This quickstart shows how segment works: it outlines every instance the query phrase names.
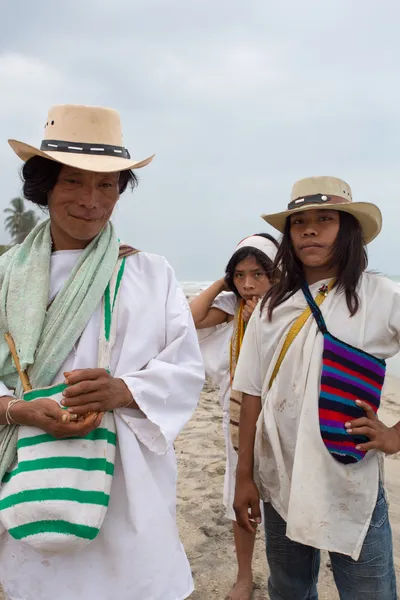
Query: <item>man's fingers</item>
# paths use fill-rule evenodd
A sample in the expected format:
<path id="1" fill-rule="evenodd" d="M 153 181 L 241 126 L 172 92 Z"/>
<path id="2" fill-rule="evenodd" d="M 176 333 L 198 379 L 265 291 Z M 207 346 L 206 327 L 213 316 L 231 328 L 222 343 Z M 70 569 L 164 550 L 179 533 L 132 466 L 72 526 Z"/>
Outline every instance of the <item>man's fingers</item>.
<path id="1" fill-rule="evenodd" d="M 82 381 L 95 380 L 105 375 L 108 372 L 104 369 L 95 368 L 97 369 L 86 369 L 74 370 L 70 372 L 65 372 L 64 375 L 66 382 L 69 386 L 82 382 Z"/>
<path id="2" fill-rule="evenodd" d="M 99 388 L 102 381 L 98 379 L 96 380 L 88 380 L 82 381 L 78 383 L 69 385 L 69 387 L 64 390 L 63 395 L 66 398 L 72 398 L 80 395 L 87 394 L 97 391 Z"/>
<path id="3" fill-rule="evenodd" d="M 105 397 L 98 391 L 92 391 L 94 392 L 86 393 L 81 395 L 77 395 L 72 397 L 64 397 L 63 402 L 62 400 L 62 405 L 68 408 L 72 408 L 84 406 L 86 407 L 87 405 L 100 402 Z"/>
<path id="4" fill-rule="evenodd" d="M 98 413 L 101 409 L 101 405 L 97 402 L 93 402 L 95 403 L 91 403 L 79 406 L 69 407 L 67 412 L 78 415 L 78 418 L 83 416 L 89 413 Z"/>
<path id="5" fill-rule="evenodd" d="M 58 423 L 54 428 L 54 433 L 55 437 L 61 438 L 70 437 L 83 437 L 89 433 L 98 426 L 99 421 L 101 424 L 101 418 L 97 413 L 86 416 L 86 418 L 80 421 L 71 421 L 65 424 L 63 423 Z"/>

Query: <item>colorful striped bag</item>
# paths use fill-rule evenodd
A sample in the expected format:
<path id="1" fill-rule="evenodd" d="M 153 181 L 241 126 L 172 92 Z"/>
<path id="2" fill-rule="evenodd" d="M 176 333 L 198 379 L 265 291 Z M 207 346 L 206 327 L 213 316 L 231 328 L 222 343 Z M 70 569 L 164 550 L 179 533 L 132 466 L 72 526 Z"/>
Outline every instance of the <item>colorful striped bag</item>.
<path id="1" fill-rule="evenodd" d="M 20 426 L 18 431 L 17 462 L 4 476 L 0 490 L 0 521 L 12 537 L 23 541 L 41 552 L 67 552 L 81 549 L 97 536 L 106 514 L 114 469 L 116 446 L 116 430 L 113 412 L 104 414 L 101 426 L 85 437 L 57 439 L 34 427 Z M 112 350 L 116 334 L 119 290 L 126 259 L 122 258 L 118 262 L 104 296 L 102 306 L 102 325 L 99 342 L 98 367 L 109 370 Z M 66 384 L 61 384 L 25 392 L 23 399 L 29 402 L 41 397 L 51 398 L 60 404 Z"/>
<path id="2" fill-rule="evenodd" d="M 370 405 L 375 414 L 379 407 L 386 369 L 385 361 L 348 344 L 334 337 L 327 329 L 322 313 L 313 298 L 306 283 L 303 287 L 303 292 L 320 330 L 324 338 L 323 357 L 319 403 L 319 419 L 321 435 L 326 447 L 334 458 L 341 463 L 345 464 L 356 463 L 365 456 L 365 452 L 355 448 L 359 444 L 370 440 L 364 436 L 355 436 L 348 433 L 345 428 L 345 422 L 366 416 L 364 410 L 356 405 L 355 400 L 361 400 Z"/>

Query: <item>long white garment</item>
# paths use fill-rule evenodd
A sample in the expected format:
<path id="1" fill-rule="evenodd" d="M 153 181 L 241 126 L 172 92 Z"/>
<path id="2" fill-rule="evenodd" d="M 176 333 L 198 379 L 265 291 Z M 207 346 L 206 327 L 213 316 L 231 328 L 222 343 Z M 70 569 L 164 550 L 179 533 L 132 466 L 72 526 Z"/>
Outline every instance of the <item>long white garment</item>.
<path id="1" fill-rule="evenodd" d="M 198 331 L 200 346 L 207 375 L 212 379 L 213 383 L 219 387 L 219 398 L 223 413 L 222 420 L 226 452 L 226 461 L 224 482 L 223 501 L 226 510 L 225 516 L 231 520 L 236 520 L 233 506 L 237 461 L 237 454 L 233 447 L 230 432 L 230 357 L 230 344 L 233 331 L 233 321 L 221 325 Z M 212 306 L 224 311 L 227 315 L 234 316 L 236 307 L 239 300 L 233 292 L 222 292 L 215 300 Z"/>
<path id="2" fill-rule="evenodd" d="M 141 253 L 128 258 L 121 286 L 117 336 L 112 358 L 112 375 L 124 379 L 141 410 L 125 409 L 116 411 L 117 441 L 117 455 L 110 502 L 104 523 L 98 537 L 81 552 L 61 555 L 42 555 L 5 533 L 0 538 L 0 580 L 11 600 L 168 600 L 182 600 L 190 595 L 193 589 L 191 571 L 177 531 L 175 514 L 177 470 L 173 442 L 194 411 L 204 380 L 204 371 L 193 321 L 185 296 L 177 285 L 172 269 L 162 257 Z M 64 371 L 96 367 L 101 313 L 99 305 L 55 381 L 62 381 Z M 50 298 L 60 289 L 78 258 L 79 251 L 55 252 L 52 257 Z"/>
<path id="3" fill-rule="evenodd" d="M 270 391 L 268 385 L 281 348 L 290 327 L 307 306 L 303 293 L 300 291 L 274 310 L 272 322 L 268 321 L 266 312 L 255 311 L 248 325 L 242 346 L 233 386 L 236 390 L 262 397 L 262 411 L 258 420 L 255 447 L 255 477 L 262 499 L 270 502 L 287 523 L 287 536 L 293 540 L 317 548 L 343 553 L 357 559 L 370 523 L 377 496 L 381 454 L 371 450 L 358 464 L 342 465 L 331 456 L 323 443 L 319 428 L 318 407 L 322 361 L 323 339 L 313 317 L 309 319 L 290 347 Z M 384 277 L 363 273 L 358 290 L 361 306 L 355 316 L 350 318 L 344 295 L 333 290 L 320 307 L 328 329 L 334 336 L 379 358 L 387 359 L 399 352 L 400 312 L 400 287 Z M 314 298 L 324 280 L 310 287 Z"/>

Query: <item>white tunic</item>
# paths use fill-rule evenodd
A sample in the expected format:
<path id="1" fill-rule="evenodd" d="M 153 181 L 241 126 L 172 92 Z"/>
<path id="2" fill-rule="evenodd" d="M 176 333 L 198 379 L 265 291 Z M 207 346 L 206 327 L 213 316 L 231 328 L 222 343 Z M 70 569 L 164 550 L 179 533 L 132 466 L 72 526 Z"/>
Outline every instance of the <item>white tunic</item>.
<path id="1" fill-rule="evenodd" d="M 79 553 L 56 555 L 42 555 L 5 533 L 0 538 L 0 580 L 11 600 L 175 600 L 187 598 L 193 590 L 191 571 L 178 534 L 175 515 L 177 470 L 173 442 L 194 411 L 204 380 L 204 373 L 196 333 L 186 298 L 176 282 L 172 269 L 162 257 L 140 253 L 127 258 L 120 294 L 117 337 L 112 356 L 112 373 L 125 381 L 141 410 L 127 409 L 116 411 L 117 440 L 117 456 L 109 506 L 104 523 L 97 538 Z M 63 371 L 97 367 L 97 352 L 101 318 L 100 304 L 96 309 L 74 350 L 60 370 L 55 382 L 63 380 Z M 52 254 L 50 299 L 60 289 L 79 257 L 79 251 L 63 251 Z M 2 386 L 1 395 L 8 393 Z"/>
<path id="2" fill-rule="evenodd" d="M 299 291 L 275 310 L 269 323 L 265 309 L 261 316 L 258 308 L 254 312 L 246 330 L 233 385 L 235 390 L 262 397 L 262 409 L 257 425 L 255 448 L 255 479 L 263 500 L 271 503 L 287 524 L 287 536 L 293 540 L 317 548 L 343 553 L 357 559 L 367 532 L 377 497 L 381 454 L 371 450 L 358 464 L 348 465 L 339 464 L 330 454 L 323 443 L 319 428 L 318 407 L 322 361 L 323 339 L 313 317 L 309 319 L 290 347 L 270 391 L 268 385 L 282 346 L 290 327 L 307 306 L 303 293 Z M 363 273 L 358 290 L 361 306 L 355 316 L 350 318 L 344 295 L 333 290 L 320 307 L 328 329 L 334 336 L 379 358 L 386 359 L 396 354 L 400 347 L 400 286 L 381 276 Z M 314 298 L 324 280 L 310 287 Z"/>
<path id="3" fill-rule="evenodd" d="M 230 431 L 230 398 L 231 394 L 230 379 L 230 344 L 233 331 L 233 321 L 221 325 L 197 331 L 205 367 L 206 373 L 219 388 L 219 397 L 223 412 L 222 420 L 226 451 L 226 462 L 224 484 L 223 502 L 226 509 L 226 517 L 232 520 L 237 520 L 233 508 L 237 462 L 237 454 L 233 447 Z M 220 309 L 228 315 L 233 316 L 239 301 L 236 295 L 232 292 L 223 292 L 217 296 L 212 306 Z"/>

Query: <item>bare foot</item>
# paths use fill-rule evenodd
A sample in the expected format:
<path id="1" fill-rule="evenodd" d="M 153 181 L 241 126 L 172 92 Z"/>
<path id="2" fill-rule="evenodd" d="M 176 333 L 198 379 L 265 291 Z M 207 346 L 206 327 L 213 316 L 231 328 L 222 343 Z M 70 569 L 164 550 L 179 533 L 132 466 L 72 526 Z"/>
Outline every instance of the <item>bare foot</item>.
<path id="1" fill-rule="evenodd" d="M 251 577 L 249 578 L 241 578 L 237 580 L 234 586 L 231 591 L 228 595 L 225 600 L 251 600 L 253 592 L 253 582 Z"/>

